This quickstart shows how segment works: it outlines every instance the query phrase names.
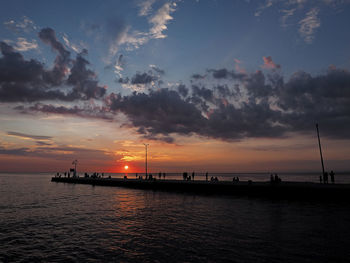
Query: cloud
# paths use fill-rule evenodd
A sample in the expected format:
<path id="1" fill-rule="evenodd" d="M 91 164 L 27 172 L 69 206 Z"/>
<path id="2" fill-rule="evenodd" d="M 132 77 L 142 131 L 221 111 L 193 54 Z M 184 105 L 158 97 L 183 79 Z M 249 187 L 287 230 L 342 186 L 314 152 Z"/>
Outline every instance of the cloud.
<path id="1" fill-rule="evenodd" d="M 205 77 L 205 75 L 201 75 L 196 73 L 197 74 L 193 74 L 191 77 L 192 79 L 197 80 L 204 79 Z"/>
<path id="2" fill-rule="evenodd" d="M 8 134 L 8 135 L 17 137 L 25 139 L 42 140 L 51 140 L 52 138 L 51 136 L 35 135 L 28 134 L 17 132 L 10 131 L 6 133 Z"/>
<path id="3" fill-rule="evenodd" d="M 143 0 L 145 1 L 141 1 L 138 5 L 140 9 L 139 12 L 139 16 L 146 16 L 151 12 L 152 6 L 155 2 L 157 0 Z"/>
<path id="4" fill-rule="evenodd" d="M 123 54 L 120 54 L 114 65 L 114 73 L 118 75 L 121 79 L 122 75 L 121 73 L 124 69 L 124 65 L 125 67 L 126 62 L 124 58 Z"/>
<path id="5" fill-rule="evenodd" d="M 25 16 L 24 15 L 20 21 L 11 20 L 4 22 L 4 24 L 7 29 L 12 31 L 16 33 L 29 33 L 29 32 L 37 30 L 37 26 L 35 24 L 32 20 Z"/>
<path id="6" fill-rule="evenodd" d="M 264 10 L 272 6 L 276 0 L 266 0 L 265 3 L 259 6 L 254 15 L 257 17 L 258 17 L 262 14 Z"/>
<path id="7" fill-rule="evenodd" d="M 263 137 L 282 138 L 291 132 L 302 133 L 314 133 L 314 123 L 318 122 L 323 127 L 322 132 L 324 136 L 343 139 L 348 139 L 350 132 L 350 95 L 349 91 L 350 83 L 350 73 L 346 70 L 332 68 L 326 74 L 315 76 L 302 72 L 295 73 L 289 80 L 285 80 L 278 72 L 265 75 L 262 71 L 246 74 L 244 78 L 234 78 L 236 73 L 229 69 L 210 70 L 211 73 L 217 73 L 216 77 L 204 84 L 212 87 L 193 85 L 189 89 L 183 85 L 177 86 L 175 90 L 165 89 L 150 90 L 149 93 L 141 92 L 135 92 L 130 96 L 111 95 L 107 106 L 115 113 L 120 112 L 126 115 L 138 132 L 144 136 L 155 139 L 173 138 L 174 134 L 189 135 L 195 134 L 201 136 L 231 141 L 246 138 L 254 138 Z M 217 85 L 213 83 L 225 79 L 229 84 Z"/>
<path id="8" fill-rule="evenodd" d="M 76 158 L 77 155 L 81 160 L 86 158 L 91 159 L 91 156 L 94 156 L 94 159 L 105 160 L 111 157 L 108 156 L 113 156 L 113 153 L 106 151 L 94 149 L 85 148 L 68 146 L 63 145 L 61 146 L 57 146 L 39 145 L 35 147 L 31 148 L 27 147 L 19 148 L 10 148 L 0 145 L 0 155 L 25 156 L 44 158 L 49 158 L 57 160 L 71 160 Z"/>
<path id="9" fill-rule="evenodd" d="M 62 38 L 66 46 L 68 47 L 77 53 L 83 52 L 81 51 L 84 49 L 86 49 L 86 44 L 84 44 L 81 40 L 80 44 L 76 44 L 71 42 L 69 39 L 67 34 L 63 34 Z"/>
<path id="10" fill-rule="evenodd" d="M 83 57 L 87 50 L 77 55 L 76 59 L 71 59 L 70 54 L 57 39 L 52 29 L 47 28 L 40 31 L 39 36 L 44 42 L 51 46 L 53 50 L 58 52 L 52 69 L 46 69 L 43 64 L 33 59 L 25 60 L 22 54 L 18 52 L 11 46 L 4 42 L 0 42 L 0 50 L 2 55 L 0 58 L 0 102 L 28 102 L 48 100 L 75 101 L 73 100 L 87 100 L 93 98 L 98 99 L 103 97 L 106 91 L 106 87 L 99 86 L 96 74 L 91 70 L 87 68 L 90 63 Z"/>
<path id="11" fill-rule="evenodd" d="M 73 66 L 70 70 L 70 74 L 67 80 L 67 84 L 74 86 L 70 95 L 74 98 L 79 99 L 88 100 L 92 98 L 99 98 L 104 96 L 106 92 L 106 87 L 99 86 L 96 78 L 96 74 L 91 70 L 87 68 L 89 62 L 83 57 L 84 53 L 77 54 L 77 56 L 73 64 Z"/>
<path id="12" fill-rule="evenodd" d="M 4 40 L 4 42 L 10 45 L 13 45 L 13 49 L 17 51 L 21 51 L 23 52 L 28 51 L 33 49 L 37 49 L 38 47 L 37 41 L 34 39 L 33 39 L 30 41 L 29 42 L 26 38 L 20 37 L 18 37 L 16 42 L 15 42 L 11 40 Z"/>
<path id="13" fill-rule="evenodd" d="M 194 105 L 183 100 L 177 92 L 169 89 L 161 89 L 156 91 L 151 90 L 149 94 L 134 92 L 132 95 L 123 97 L 119 95 L 111 94 L 109 98 L 109 103 L 108 105 L 112 111 L 124 113 L 129 119 L 134 126 L 138 128 L 138 133 L 155 138 L 160 135 L 161 136 L 169 137 L 170 133 L 190 134 L 201 129 L 200 123 L 203 118 L 200 111 Z"/>
<path id="14" fill-rule="evenodd" d="M 47 82 L 51 83 L 53 85 L 60 85 L 62 81 L 66 76 L 68 72 L 68 68 L 70 61 L 70 52 L 66 50 L 62 43 L 58 41 L 54 30 L 50 28 L 45 28 L 40 31 L 38 35 L 41 40 L 48 45 L 55 51 L 58 53 L 56 57 L 52 71 L 46 73 L 44 76 Z"/>
<path id="15" fill-rule="evenodd" d="M 281 21 L 282 27 L 286 27 L 288 26 L 287 21 L 290 17 L 292 17 L 297 9 L 296 8 L 292 8 L 290 9 L 282 9 L 281 11 L 283 14 L 282 18 L 281 16 Z"/>
<path id="16" fill-rule="evenodd" d="M 161 75 L 164 75 L 165 73 L 166 72 L 162 69 L 161 69 L 155 65 L 151 64 L 148 66 L 155 72 Z"/>
<path id="17" fill-rule="evenodd" d="M 208 69 L 207 72 L 212 74 L 212 77 L 215 79 L 234 79 L 241 80 L 245 78 L 246 74 L 244 73 L 238 73 L 233 70 L 229 70 L 225 68 L 220 68 L 222 69 Z"/>
<path id="18" fill-rule="evenodd" d="M 313 42 L 315 32 L 320 26 L 321 25 L 320 20 L 318 16 L 320 10 L 317 8 L 313 8 L 306 14 L 305 18 L 299 21 L 300 28 L 299 29 L 299 33 L 303 38 L 305 42 L 309 44 Z"/>
<path id="19" fill-rule="evenodd" d="M 278 64 L 277 64 L 273 61 L 271 56 L 267 56 L 269 57 L 263 57 L 264 64 L 261 67 L 265 69 L 279 69 L 282 67 Z"/>
<path id="20" fill-rule="evenodd" d="M 150 30 L 150 33 L 152 37 L 157 39 L 162 38 L 166 38 L 166 35 L 162 32 L 167 29 L 167 25 L 168 21 L 173 19 L 173 18 L 170 14 L 175 11 L 176 3 L 165 3 L 156 13 L 154 16 L 149 19 L 149 22 L 153 25 Z"/>
<path id="21" fill-rule="evenodd" d="M 149 84 L 157 80 L 157 77 L 145 72 L 143 73 L 137 73 L 133 76 L 131 80 L 131 84 Z"/>
<path id="22" fill-rule="evenodd" d="M 298 26 L 298 31 L 300 35 L 307 44 L 311 44 L 315 38 L 315 34 L 317 30 L 321 25 L 320 12 L 324 13 L 328 11 L 334 9 L 338 11 L 336 13 L 343 11 L 341 7 L 350 4 L 350 1 L 346 0 L 290 0 L 286 1 L 276 0 L 266 0 L 256 9 L 255 16 L 260 17 L 266 9 L 272 9 L 277 10 L 281 14 L 280 18 L 281 26 L 285 28 L 288 26 L 293 25 Z M 301 19 L 299 18 L 301 14 L 305 17 Z M 306 13 L 307 8 L 311 8 Z"/>
<path id="23" fill-rule="evenodd" d="M 31 112 L 40 113 L 51 114 L 68 115 L 75 116 L 83 118 L 88 118 L 108 120 L 113 120 L 114 116 L 109 113 L 109 109 L 102 107 L 91 105 L 85 105 L 80 107 L 76 105 L 74 106 L 58 106 L 50 104 L 36 103 L 35 105 L 25 108 L 19 108 L 17 109 L 23 113 L 33 113 Z"/>
<path id="24" fill-rule="evenodd" d="M 106 95 L 103 106 L 80 107 L 76 106 L 70 107 L 65 106 L 39 103 L 28 108 L 17 108 L 23 112 L 38 112 L 50 114 L 68 114 L 79 117 L 105 119 L 111 121 L 116 120 L 116 116 L 121 113 L 127 117 L 129 127 L 134 127 L 139 134 L 148 139 L 158 140 L 173 143 L 176 135 L 190 136 L 194 135 L 228 141 L 239 140 L 246 138 L 284 138 L 291 133 L 314 134 L 314 124 L 319 122 L 323 136 L 341 139 L 349 139 L 350 129 L 350 72 L 344 69 L 339 69 L 332 67 L 324 74 L 313 76 L 305 72 L 296 72 L 287 80 L 277 71 L 266 74 L 262 71 L 247 73 L 243 77 L 233 70 L 223 68 L 218 70 L 212 69 L 205 72 L 217 76 L 212 78 L 207 78 L 199 85 L 192 84 L 189 88 L 182 84 L 177 84 L 168 88 L 161 88 L 138 91 L 129 95 L 113 94 Z M 133 83 L 149 83 L 153 79 L 146 73 L 135 73 Z"/>

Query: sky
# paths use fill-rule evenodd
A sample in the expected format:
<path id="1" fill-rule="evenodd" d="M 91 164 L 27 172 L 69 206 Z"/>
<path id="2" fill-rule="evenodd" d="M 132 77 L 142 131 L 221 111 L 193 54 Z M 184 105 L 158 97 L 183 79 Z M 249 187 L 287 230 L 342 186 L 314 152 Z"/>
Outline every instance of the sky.
<path id="1" fill-rule="evenodd" d="M 350 171 L 350 34 L 347 28 L 350 23 L 350 0 L 207 0 L 55 1 L 1 0 L 0 16 L 0 172 L 45 172 L 66 171 L 71 168 L 73 160 L 78 160 L 78 172 L 124 172 L 124 165 L 130 166 L 128 172 L 144 172 L 145 144 L 148 144 L 148 164 L 150 172 L 181 172 L 185 171 L 210 172 L 296 172 L 321 170 L 315 123 L 319 124 L 326 170 Z"/>

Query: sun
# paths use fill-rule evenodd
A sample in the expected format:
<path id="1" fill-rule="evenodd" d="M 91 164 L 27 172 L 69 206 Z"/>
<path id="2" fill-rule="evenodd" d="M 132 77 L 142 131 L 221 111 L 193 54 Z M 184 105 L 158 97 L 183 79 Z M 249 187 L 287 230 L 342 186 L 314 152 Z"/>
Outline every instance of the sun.
<path id="1" fill-rule="evenodd" d="M 126 170 L 128 170 L 129 166 L 127 165 L 125 165 L 124 168 Z"/>

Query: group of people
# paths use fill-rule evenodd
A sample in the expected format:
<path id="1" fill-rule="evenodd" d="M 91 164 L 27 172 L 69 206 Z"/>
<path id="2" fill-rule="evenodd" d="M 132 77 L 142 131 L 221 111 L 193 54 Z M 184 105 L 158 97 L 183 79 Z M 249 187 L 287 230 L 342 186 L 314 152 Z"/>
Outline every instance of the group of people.
<path id="1" fill-rule="evenodd" d="M 193 170 L 192 175 L 188 175 L 188 173 L 186 172 L 183 173 L 183 180 L 187 181 L 191 181 L 192 178 L 193 182 L 195 177 L 195 173 Z"/>
<path id="2" fill-rule="evenodd" d="M 270 182 L 275 184 L 276 183 L 281 183 L 282 181 L 282 180 L 277 174 L 277 172 L 275 175 L 271 174 L 270 177 Z"/>
<path id="3" fill-rule="evenodd" d="M 55 174 L 55 177 L 61 178 L 63 175 L 63 177 L 67 177 L 70 178 L 71 176 L 70 172 L 65 172 L 62 174 L 58 172 Z M 75 177 L 79 177 L 74 171 L 72 175 L 73 179 Z"/>
<path id="4" fill-rule="evenodd" d="M 335 181 L 335 174 L 332 169 L 331 171 L 328 175 L 328 172 L 324 172 L 323 176 L 320 176 L 320 183 L 328 184 L 328 178 L 329 176 L 331 181 L 334 185 Z"/>
<path id="5" fill-rule="evenodd" d="M 104 173 L 98 174 L 100 173 L 95 172 L 91 175 L 90 175 L 87 173 L 84 174 L 84 177 L 87 178 L 95 178 L 93 179 L 100 178 L 104 178 Z"/>

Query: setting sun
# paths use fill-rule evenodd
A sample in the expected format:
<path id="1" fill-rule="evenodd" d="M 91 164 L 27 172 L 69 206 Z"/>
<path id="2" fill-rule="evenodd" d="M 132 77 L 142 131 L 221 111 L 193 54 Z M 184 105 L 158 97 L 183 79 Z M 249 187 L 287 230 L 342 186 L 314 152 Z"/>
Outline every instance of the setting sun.
<path id="1" fill-rule="evenodd" d="M 128 165 L 125 165 L 124 168 L 126 170 L 129 168 Z"/>

